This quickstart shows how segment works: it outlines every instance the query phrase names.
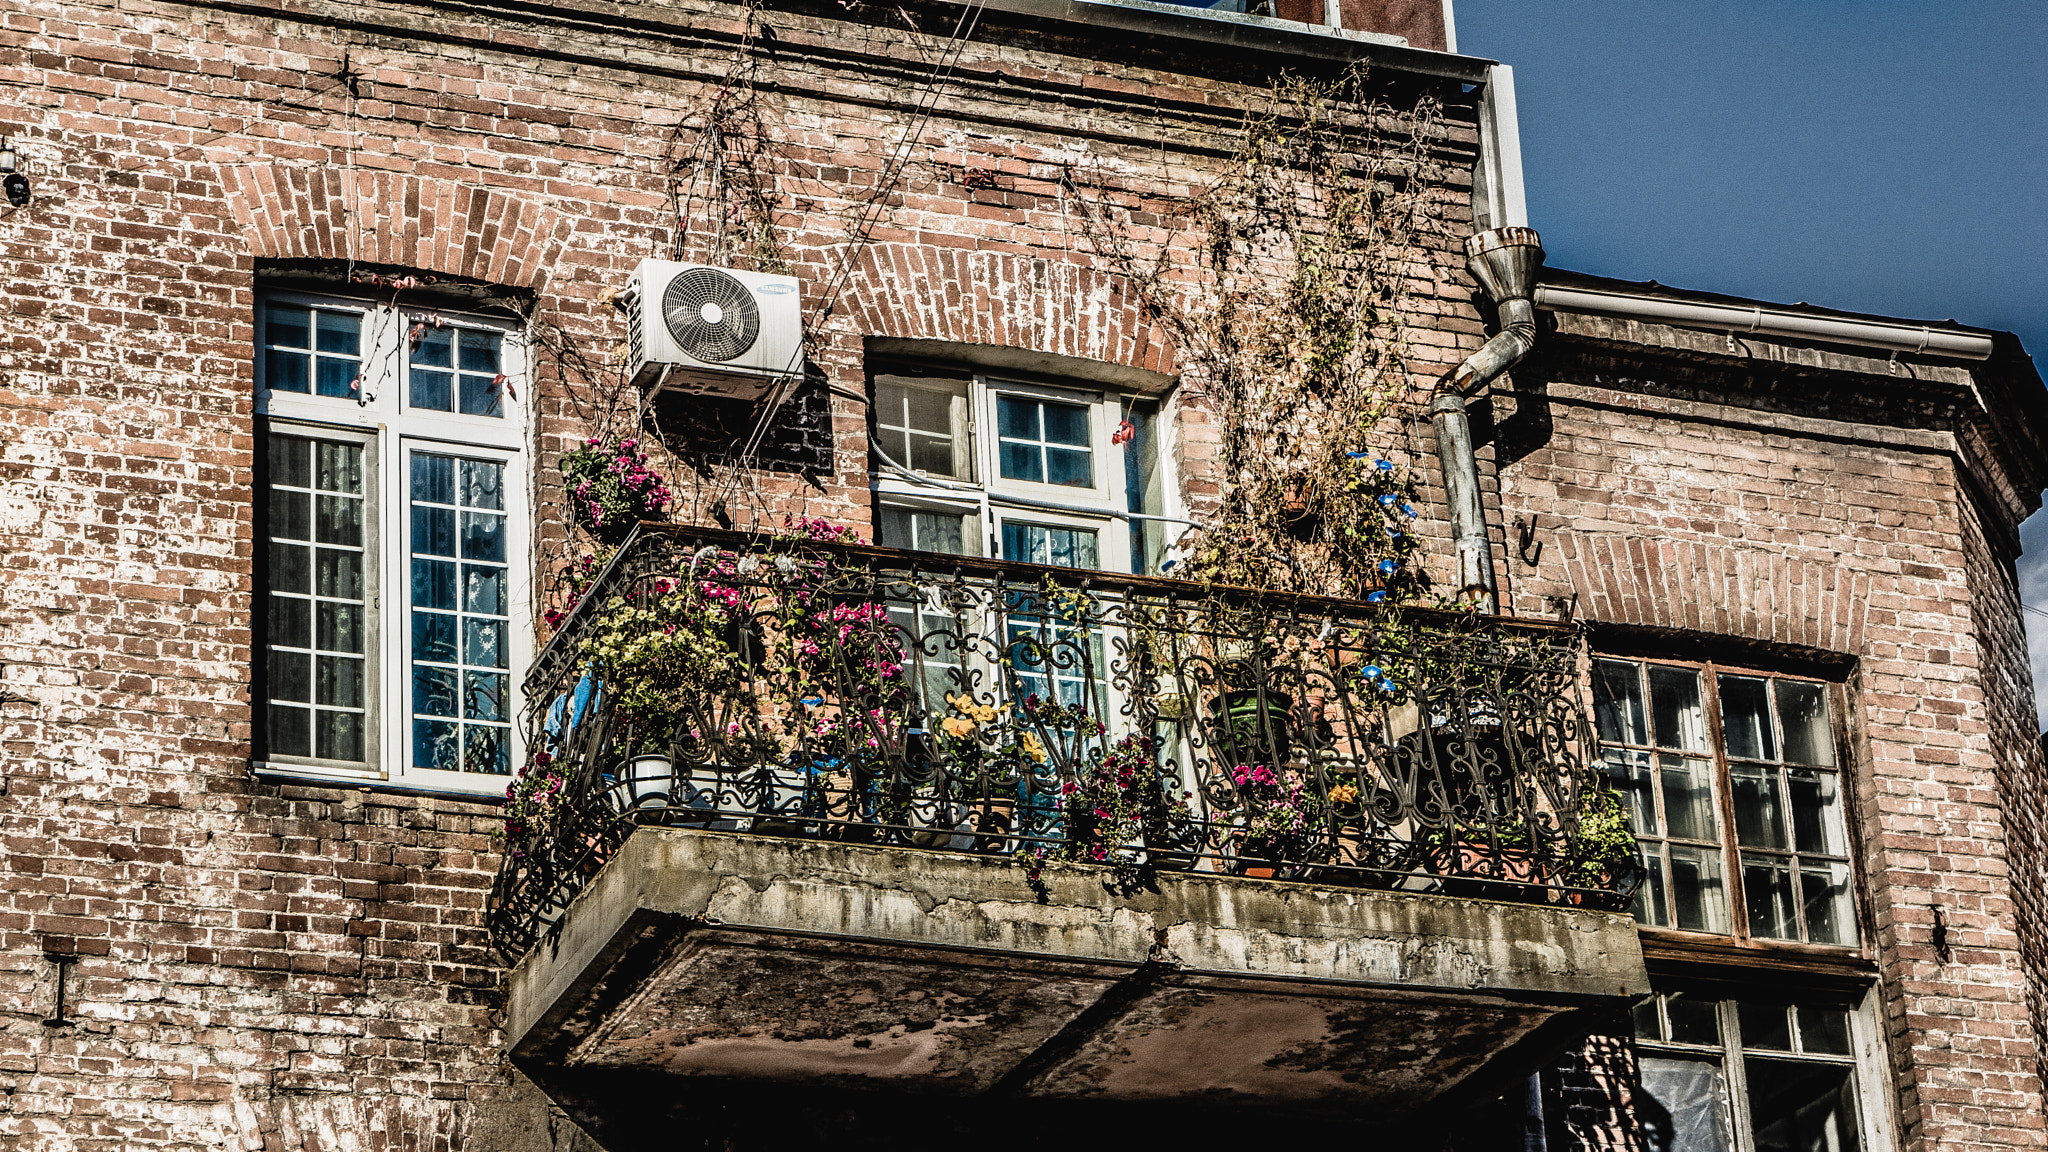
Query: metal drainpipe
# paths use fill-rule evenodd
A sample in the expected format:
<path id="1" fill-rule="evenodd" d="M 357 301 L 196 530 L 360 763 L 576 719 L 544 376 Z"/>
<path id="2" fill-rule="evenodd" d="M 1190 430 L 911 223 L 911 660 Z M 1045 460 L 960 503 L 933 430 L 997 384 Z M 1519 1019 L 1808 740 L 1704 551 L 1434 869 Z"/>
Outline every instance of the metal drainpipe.
<path id="1" fill-rule="evenodd" d="M 1542 265 L 1543 253 L 1536 230 L 1509 226 L 1479 233 L 1467 240 L 1468 267 L 1486 293 L 1497 302 L 1501 330 L 1479 350 L 1440 380 L 1430 405 L 1455 544 L 1460 594 L 1488 614 L 1499 613 L 1498 592 L 1480 491 L 1480 484 L 1466 401 L 1523 358 L 1534 346 L 1536 332 L 1532 296 L 1536 271 Z"/>

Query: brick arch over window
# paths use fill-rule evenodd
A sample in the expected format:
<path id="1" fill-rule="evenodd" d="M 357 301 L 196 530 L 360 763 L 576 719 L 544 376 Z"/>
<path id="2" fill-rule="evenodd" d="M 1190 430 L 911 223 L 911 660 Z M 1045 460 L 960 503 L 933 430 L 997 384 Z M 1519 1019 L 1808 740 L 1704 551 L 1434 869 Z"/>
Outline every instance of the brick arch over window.
<path id="1" fill-rule="evenodd" d="M 363 263 L 398 266 L 517 287 L 539 288 L 560 254 L 573 224 L 567 217 L 536 201 L 500 190 L 413 175 L 262 164 L 231 168 L 224 173 L 233 213 L 248 237 L 252 254 L 260 258 L 352 258 Z"/>
<path id="2" fill-rule="evenodd" d="M 1751 549 L 1687 542 L 1670 542 L 1618 534 L 1561 532 L 1556 539 L 1583 618 L 1604 622 L 1634 624 L 1716 633 L 1855 654 L 1862 649 L 1867 609 L 1874 585 L 1873 574 Z"/>
<path id="3" fill-rule="evenodd" d="M 1109 271 L 1067 262 L 1016 254 L 883 243 L 865 247 L 838 304 L 866 334 L 1011 347 L 1173 373 L 1175 353 L 1165 333 L 1149 319 L 1123 277 Z"/>

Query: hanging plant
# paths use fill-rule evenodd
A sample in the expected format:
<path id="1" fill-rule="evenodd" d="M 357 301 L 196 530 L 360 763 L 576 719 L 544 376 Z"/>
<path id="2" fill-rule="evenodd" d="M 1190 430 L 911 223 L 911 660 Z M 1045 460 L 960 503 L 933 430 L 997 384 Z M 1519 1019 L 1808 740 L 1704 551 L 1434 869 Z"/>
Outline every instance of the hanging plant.
<path id="1" fill-rule="evenodd" d="M 562 457 L 560 465 L 577 523 L 599 540 L 614 544 L 625 536 L 636 522 L 664 517 L 673 503 L 673 495 L 636 440 L 629 438 L 614 444 L 594 437 Z"/>

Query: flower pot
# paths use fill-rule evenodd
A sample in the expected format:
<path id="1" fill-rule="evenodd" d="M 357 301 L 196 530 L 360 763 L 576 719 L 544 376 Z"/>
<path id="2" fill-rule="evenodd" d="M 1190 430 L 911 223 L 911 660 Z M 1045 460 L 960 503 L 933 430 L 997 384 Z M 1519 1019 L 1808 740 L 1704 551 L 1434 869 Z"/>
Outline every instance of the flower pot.
<path id="1" fill-rule="evenodd" d="M 1256 690 L 1230 690 L 1219 694 L 1209 705 L 1211 746 L 1227 753 L 1239 763 L 1267 763 L 1278 767 L 1290 758 L 1292 738 L 1291 722 L 1292 697 L 1284 693 L 1268 692 L 1262 696 Z"/>
<path id="2" fill-rule="evenodd" d="M 652 754 L 635 757 L 618 766 L 608 778 L 613 781 L 607 792 L 613 809 L 622 813 L 640 810 L 666 809 L 670 804 L 669 794 L 673 781 L 673 766 L 667 755 Z"/>

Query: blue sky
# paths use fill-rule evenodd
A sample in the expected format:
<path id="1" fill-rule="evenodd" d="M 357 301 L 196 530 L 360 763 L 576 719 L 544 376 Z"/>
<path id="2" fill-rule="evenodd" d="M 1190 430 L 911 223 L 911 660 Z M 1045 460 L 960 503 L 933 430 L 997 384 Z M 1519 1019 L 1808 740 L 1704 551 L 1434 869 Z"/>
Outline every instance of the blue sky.
<path id="1" fill-rule="evenodd" d="M 1946 319 L 2017 332 L 2038 364 L 2048 364 L 2048 3 L 1974 0 L 1930 4 L 1867 0 L 1693 0 L 1454 0 L 1459 50 L 1514 66 L 1530 217 L 1555 267 L 1682 287 L 1920 319 Z M 2022 529 L 2021 592 L 2040 612 L 2028 612 L 2037 702 L 2048 713 L 2048 515 L 2036 514 Z"/>

